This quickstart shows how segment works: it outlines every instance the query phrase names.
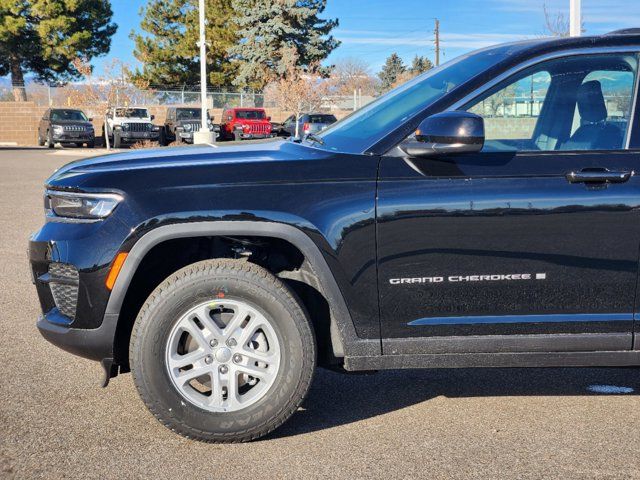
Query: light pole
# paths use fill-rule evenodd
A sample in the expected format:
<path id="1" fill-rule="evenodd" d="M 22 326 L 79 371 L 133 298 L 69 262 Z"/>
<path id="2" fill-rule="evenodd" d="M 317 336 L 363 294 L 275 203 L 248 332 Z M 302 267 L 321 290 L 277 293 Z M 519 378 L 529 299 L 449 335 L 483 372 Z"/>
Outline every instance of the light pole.
<path id="1" fill-rule="evenodd" d="M 199 29 L 200 67 L 201 103 L 201 126 L 199 131 L 194 133 L 194 144 L 211 144 L 214 140 L 214 134 L 209 129 L 207 121 L 207 102 L 206 59 L 206 38 L 205 29 L 206 25 L 205 14 L 205 0 L 199 0 Z"/>
<path id="2" fill-rule="evenodd" d="M 582 25 L 581 10 L 581 0 L 570 0 L 570 36 L 573 37 L 581 36 Z"/>

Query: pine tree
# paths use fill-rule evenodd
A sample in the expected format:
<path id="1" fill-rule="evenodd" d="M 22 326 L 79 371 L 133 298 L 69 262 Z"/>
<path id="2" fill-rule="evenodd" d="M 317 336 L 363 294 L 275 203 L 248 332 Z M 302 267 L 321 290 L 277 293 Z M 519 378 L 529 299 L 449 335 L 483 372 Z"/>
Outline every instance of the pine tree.
<path id="1" fill-rule="evenodd" d="M 387 91 L 393 86 L 401 75 L 406 72 L 406 67 L 400 57 L 396 53 L 392 53 L 386 60 L 384 65 L 378 75 L 381 81 L 380 87 L 382 91 Z"/>
<path id="2" fill-rule="evenodd" d="M 0 0 L 0 76 L 11 74 L 16 100 L 27 100 L 24 88 L 24 74 L 31 72 L 38 81 L 66 81 L 79 77 L 79 72 L 74 68 L 73 61 L 79 58 L 86 60 L 109 52 L 111 38 L 117 27 L 111 22 L 112 14 L 110 2 L 106 0 Z"/>
<path id="3" fill-rule="evenodd" d="M 263 88 L 269 81 L 285 76 L 290 68 L 284 56 L 289 48 L 294 48 L 297 60 L 296 67 L 324 75 L 329 73 L 328 69 L 319 66 L 320 62 L 325 59 L 340 43 L 330 35 L 331 30 L 338 25 L 338 20 L 319 19 L 326 7 L 326 0 L 232 0 L 241 42 L 229 49 L 230 53 L 239 61 L 238 77 L 233 84 L 244 87 L 248 86 L 258 89 Z"/>
<path id="4" fill-rule="evenodd" d="M 134 55 L 144 66 L 133 75 L 136 81 L 154 85 L 197 85 L 200 81 L 200 65 L 198 41 L 199 37 L 198 0 L 150 0 L 147 6 L 141 12 L 143 19 L 140 25 L 145 34 L 130 33 L 135 43 Z M 238 41 L 236 30 L 232 23 L 233 11 L 230 0 L 207 0 L 206 5 L 207 68 L 209 84 L 216 86 L 229 86 L 236 75 L 236 65 L 230 61 L 227 49 Z"/>
<path id="5" fill-rule="evenodd" d="M 417 75 L 425 72 L 433 68 L 433 64 L 427 57 L 421 56 L 416 55 L 413 60 L 410 68 L 410 72 L 414 75 Z"/>

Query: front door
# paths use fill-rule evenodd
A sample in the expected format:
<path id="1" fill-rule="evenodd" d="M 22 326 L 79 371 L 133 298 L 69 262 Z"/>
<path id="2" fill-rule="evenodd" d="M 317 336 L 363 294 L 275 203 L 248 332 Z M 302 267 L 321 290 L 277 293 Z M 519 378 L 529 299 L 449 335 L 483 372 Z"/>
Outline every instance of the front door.
<path id="1" fill-rule="evenodd" d="M 478 154 L 422 159 L 389 156 L 382 158 L 378 197 L 378 256 L 383 348 L 385 353 L 430 353 L 448 351 L 447 337 L 464 338 L 462 351 L 607 350 L 631 349 L 640 234 L 640 175 L 640 152 L 628 148 L 638 61 L 635 53 L 569 56 L 540 63 L 514 75 L 460 108 L 484 116 L 486 137 L 484 150 Z"/>

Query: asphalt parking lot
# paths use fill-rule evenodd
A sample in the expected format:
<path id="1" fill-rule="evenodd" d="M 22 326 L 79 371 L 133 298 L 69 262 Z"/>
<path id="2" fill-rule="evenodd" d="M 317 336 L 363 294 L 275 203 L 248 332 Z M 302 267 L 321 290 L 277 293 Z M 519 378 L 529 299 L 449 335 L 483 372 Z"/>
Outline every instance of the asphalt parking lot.
<path id="1" fill-rule="evenodd" d="M 147 412 L 136 393 L 129 374 L 114 378 L 107 389 L 99 388 L 100 366 L 63 352 L 41 338 L 34 324 L 40 310 L 27 268 L 26 250 L 28 235 L 43 223 L 42 183 L 54 169 L 89 152 L 77 149 L 61 150 L 0 148 L 0 478 L 191 478 L 195 479 L 282 478 L 505 478 L 598 478 L 615 479 L 640 478 L 640 371 L 636 369 L 498 369 L 383 372 L 365 376 L 348 376 L 319 370 L 304 406 L 281 428 L 263 440 L 241 445 L 212 445 L 186 440 L 165 429 Z"/>

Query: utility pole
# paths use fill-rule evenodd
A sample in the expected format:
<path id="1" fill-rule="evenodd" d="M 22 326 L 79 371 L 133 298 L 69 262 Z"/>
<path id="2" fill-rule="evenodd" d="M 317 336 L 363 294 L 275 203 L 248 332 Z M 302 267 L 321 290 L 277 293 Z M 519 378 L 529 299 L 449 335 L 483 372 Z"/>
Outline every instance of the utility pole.
<path id="1" fill-rule="evenodd" d="M 206 53 L 206 36 L 205 29 L 206 25 L 205 14 L 205 0 L 199 0 L 199 31 L 200 65 L 201 106 L 201 126 L 199 131 L 194 133 L 194 143 L 201 144 L 211 144 L 214 140 L 213 132 L 210 131 L 207 120 L 207 100 Z"/>
<path id="2" fill-rule="evenodd" d="M 581 0 L 570 0 L 570 37 L 576 37 L 581 36 L 582 25 L 581 4 Z"/>
<path id="3" fill-rule="evenodd" d="M 440 59 L 440 24 L 439 19 L 435 18 L 435 27 L 434 31 L 435 37 L 435 65 L 439 67 Z"/>

